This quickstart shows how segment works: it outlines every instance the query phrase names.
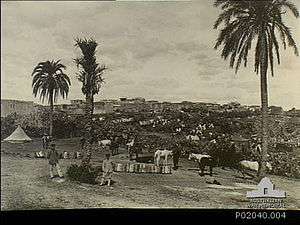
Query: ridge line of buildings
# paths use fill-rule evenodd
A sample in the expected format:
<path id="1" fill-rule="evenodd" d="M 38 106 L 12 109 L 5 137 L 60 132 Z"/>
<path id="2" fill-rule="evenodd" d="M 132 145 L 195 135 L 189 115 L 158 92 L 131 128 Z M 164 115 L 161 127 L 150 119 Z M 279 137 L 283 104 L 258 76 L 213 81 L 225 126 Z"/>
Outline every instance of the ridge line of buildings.
<path id="1" fill-rule="evenodd" d="M 171 110 L 194 109 L 203 109 L 209 111 L 221 112 L 244 111 L 250 110 L 251 111 L 259 111 L 261 107 L 256 105 L 248 106 L 242 105 L 237 102 L 233 102 L 225 104 L 198 102 L 183 101 L 179 103 L 166 102 L 162 102 L 151 100 L 147 101 L 143 98 L 121 98 L 117 100 L 106 100 L 96 101 L 94 104 L 94 114 L 102 114 L 118 112 L 160 112 L 167 109 Z M 31 114 L 37 113 L 39 110 L 48 109 L 49 107 L 32 102 L 34 101 L 11 100 L 5 99 L 1 99 L 1 117 L 5 117 L 13 113 L 21 115 Z M 54 105 L 54 110 L 64 112 L 71 114 L 84 114 L 85 101 L 76 99 L 70 101 L 70 104 L 58 104 Z M 270 106 L 269 109 L 272 114 L 280 115 L 285 113 L 289 116 L 300 116 L 300 110 L 294 108 L 291 110 L 285 112 L 282 107 L 274 106 Z"/>

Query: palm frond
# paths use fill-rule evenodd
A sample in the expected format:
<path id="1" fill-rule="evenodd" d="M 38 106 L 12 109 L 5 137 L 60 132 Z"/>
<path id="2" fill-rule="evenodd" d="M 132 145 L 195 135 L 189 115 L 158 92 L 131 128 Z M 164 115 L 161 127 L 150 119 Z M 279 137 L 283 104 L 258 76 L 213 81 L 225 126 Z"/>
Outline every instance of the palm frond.
<path id="1" fill-rule="evenodd" d="M 299 12 L 296 5 L 287 0 L 270 0 L 266 1 L 244 0 L 237 1 L 235 0 L 215 0 L 214 6 L 221 8 L 222 11 L 216 20 L 213 26 L 216 30 L 223 22 L 224 27 L 220 31 L 214 47 L 216 49 L 222 47 L 221 57 L 225 60 L 229 59 L 230 68 L 235 66 L 235 73 L 239 70 L 242 61 L 244 61 L 244 66 L 247 66 L 248 56 L 253 41 L 256 40 L 256 44 L 254 62 L 254 71 L 258 74 L 262 67 L 267 68 L 270 64 L 271 75 L 274 76 L 274 54 L 276 54 L 277 62 L 280 65 L 280 52 L 279 43 L 275 33 L 278 33 L 284 49 L 290 47 L 294 49 L 294 54 L 299 55 L 298 49 L 290 28 L 286 26 L 282 18 L 285 13 L 284 9 L 290 10 L 296 18 L 299 17 Z M 265 57 L 266 61 L 263 60 Z"/>
<path id="2" fill-rule="evenodd" d="M 67 93 L 71 84 L 69 77 L 65 74 L 63 70 L 65 70 L 66 66 L 60 63 L 60 60 L 54 61 L 55 60 L 49 61 L 47 61 L 38 63 L 38 64 L 34 69 L 31 75 L 33 76 L 32 83 L 34 97 L 40 96 L 40 100 L 43 102 L 47 99 L 49 103 L 51 98 L 53 97 L 55 102 L 61 92 L 63 99 L 66 95 L 66 91 Z M 64 85 L 58 85 L 59 82 L 64 82 Z"/>
<path id="3" fill-rule="evenodd" d="M 75 41 L 75 46 L 79 48 L 81 51 L 82 55 L 74 60 L 74 61 L 76 65 L 79 70 L 79 73 L 77 73 L 77 78 L 81 83 L 82 81 L 82 91 L 85 95 L 89 93 L 96 94 L 98 94 L 99 91 L 103 80 L 102 76 L 104 71 L 106 68 L 105 66 L 101 66 L 97 63 L 96 58 L 96 52 L 98 44 L 97 43 L 94 39 L 89 39 L 83 38 L 85 39 L 76 38 Z"/>

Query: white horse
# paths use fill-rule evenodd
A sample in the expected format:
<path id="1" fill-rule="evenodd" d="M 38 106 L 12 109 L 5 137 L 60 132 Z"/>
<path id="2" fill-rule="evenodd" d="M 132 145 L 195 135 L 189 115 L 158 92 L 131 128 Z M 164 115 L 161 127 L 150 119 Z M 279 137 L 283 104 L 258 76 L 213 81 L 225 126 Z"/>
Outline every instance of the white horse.
<path id="1" fill-rule="evenodd" d="M 106 146 L 111 144 L 111 140 L 100 140 L 99 142 L 98 140 L 98 145 L 101 146 Z"/>
<path id="2" fill-rule="evenodd" d="M 171 156 L 171 157 L 173 156 L 172 151 L 168 150 L 164 149 L 166 150 L 157 150 L 154 155 L 154 162 L 156 162 L 156 165 L 159 166 L 160 158 L 163 157 L 164 157 L 165 161 L 164 159 L 164 164 L 167 165 L 168 163 L 168 157 Z"/>

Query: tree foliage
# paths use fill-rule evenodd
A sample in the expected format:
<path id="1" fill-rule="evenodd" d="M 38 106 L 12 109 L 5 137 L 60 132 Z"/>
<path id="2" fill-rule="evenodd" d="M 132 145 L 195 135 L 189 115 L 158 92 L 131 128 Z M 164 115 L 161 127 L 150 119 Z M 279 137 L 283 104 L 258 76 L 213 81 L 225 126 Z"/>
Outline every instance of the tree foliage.
<path id="1" fill-rule="evenodd" d="M 286 13 L 286 10 L 290 10 L 295 17 L 299 17 L 299 13 L 296 7 L 292 2 L 285 0 L 270 0 L 262 1 L 252 0 L 248 1 L 216 0 L 214 4 L 222 9 L 222 12 L 215 22 L 214 27 L 216 30 L 221 24 L 225 24 L 223 28 L 220 32 L 214 48 L 216 49 L 223 45 L 221 56 L 225 59 L 229 58 L 231 67 L 235 67 L 236 73 L 243 61 L 246 68 L 248 61 L 248 56 L 249 52 L 253 46 L 253 41 L 256 40 L 255 53 L 255 72 L 259 73 L 263 65 L 261 59 L 263 51 L 267 52 L 267 60 L 272 76 L 274 75 L 274 55 L 276 55 L 277 63 L 280 64 L 280 42 L 282 43 L 284 50 L 288 46 L 293 47 L 295 55 L 299 54 L 295 41 L 292 36 L 292 32 L 290 28 L 286 26 L 281 16 Z M 266 45 L 263 45 L 263 40 L 266 40 Z"/>
<path id="2" fill-rule="evenodd" d="M 55 103 L 60 94 L 63 98 L 67 98 L 69 91 L 69 87 L 71 84 L 69 77 L 64 73 L 66 66 L 60 63 L 60 60 L 56 61 L 50 61 L 40 62 L 34 69 L 32 73 L 33 78 L 32 82 L 33 92 L 34 96 L 40 95 L 40 99 L 43 103 L 46 98 L 50 104 L 51 99 L 52 97 Z"/>
<path id="3" fill-rule="evenodd" d="M 96 61 L 96 50 L 98 45 L 96 41 L 92 39 L 81 39 L 77 38 L 75 41 L 75 46 L 81 49 L 82 55 L 74 60 L 78 68 L 79 68 L 78 79 L 82 84 L 82 91 L 84 95 L 89 94 L 93 95 L 98 94 L 101 87 L 101 85 L 104 81 L 103 77 L 103 73 L 106 68 L 104 65 L 99 65 Z"/>

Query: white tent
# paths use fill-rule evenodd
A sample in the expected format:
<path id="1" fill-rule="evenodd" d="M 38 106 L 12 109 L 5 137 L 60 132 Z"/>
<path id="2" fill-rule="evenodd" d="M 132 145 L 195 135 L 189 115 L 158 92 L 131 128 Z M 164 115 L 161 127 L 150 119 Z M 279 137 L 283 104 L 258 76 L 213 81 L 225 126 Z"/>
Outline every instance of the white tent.
<path id="1" fill-rule="evenodd" d="M 13 143 L 20 143 L 29 141 L 33 141 L 32 140 L 24 131 L 21 127 L 20 124 L 16 129 L 10 136 L 3 140 L 5 141 Z"/>

